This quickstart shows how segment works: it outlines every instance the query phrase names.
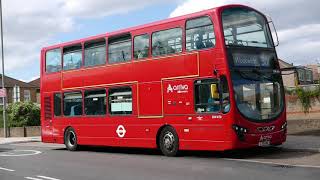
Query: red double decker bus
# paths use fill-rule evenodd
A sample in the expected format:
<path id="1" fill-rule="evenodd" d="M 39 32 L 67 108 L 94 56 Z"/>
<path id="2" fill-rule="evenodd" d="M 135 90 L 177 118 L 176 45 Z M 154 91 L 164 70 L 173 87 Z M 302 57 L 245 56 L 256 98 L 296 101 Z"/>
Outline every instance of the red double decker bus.
<path id="1" fill-rule="evenodd" d="M 75 150 L 82 145 L 160 148 L 164 155 L 173 156 L 180 150 L 225 150 L 263 146 L 281 145 L 286 139 L 286 117 L 283 85 L 276 52 L 267 18 L 261 13 L 249 7 L 240 5 L 228 5 L 196 13 L 109 33 L 43 48 L 41 52 L 41 121 L 43 142 L 65 144 L 68 150 Z"/>

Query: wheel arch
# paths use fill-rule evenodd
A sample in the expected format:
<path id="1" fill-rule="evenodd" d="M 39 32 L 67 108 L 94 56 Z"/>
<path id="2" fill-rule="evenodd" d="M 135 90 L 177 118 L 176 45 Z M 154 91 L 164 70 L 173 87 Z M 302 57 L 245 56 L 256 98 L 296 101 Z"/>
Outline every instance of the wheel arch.
<path id="1" fill-rule="evenodd" d="M 73 129 L 75 129 L 71 126 L 67 126 L 64 130 L 63 139 L 64 145 L 65 143 L 65 138 L 66 140 L 65 136 L 66 138 L 66 133 L 68 130 L 72 128 Z"/>

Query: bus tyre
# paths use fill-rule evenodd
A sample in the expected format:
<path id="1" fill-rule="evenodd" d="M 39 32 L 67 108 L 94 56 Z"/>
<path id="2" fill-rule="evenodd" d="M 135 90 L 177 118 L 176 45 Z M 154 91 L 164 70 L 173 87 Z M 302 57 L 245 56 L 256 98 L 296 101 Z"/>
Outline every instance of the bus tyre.
<path id="1" fill-rule="evenodd" d="M 177 134 L 174 128 L 169 126 L 167 126 L 162 130 L 160 135 L 159 138 L 159 145 L 160 149 L 165 156 L 173 157 L 177 155 L 179 148 L 179 139 Z"/>
<path id="2" fill-rule="evenodd" d="M 77 137 L 74 129 L 72 128 L 68 128 L 65 134 L 64 140 L 66 148 L 70 151 L 76 151 L 78 148 L 79 147 L 77 143 Z"/>

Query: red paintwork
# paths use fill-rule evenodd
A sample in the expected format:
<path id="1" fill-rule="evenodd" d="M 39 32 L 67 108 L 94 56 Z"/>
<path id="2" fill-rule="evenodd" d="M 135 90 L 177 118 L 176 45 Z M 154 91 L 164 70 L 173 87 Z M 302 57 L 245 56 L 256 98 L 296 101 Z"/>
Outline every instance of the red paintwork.
<path id="1" fill-rule="evenodd" d="M 85 116 L 69 118 L 65 117 L 53 117 L 49 120 L 44 120 L 44 103 L 41 104 L 42 141 L 52 143 L 64 143 L 63 136 L 67 127 L 73 127 L 77 133 L 79 145 L 94 145 L 157 148 L 156 137 L 163 126 L 170 125 L 176 129 L 180 140 L 180 149 L 197 150 L 224 150 L 257 146 L 261 134 L 253 131 L 259 126 L 276 125 L 276 131 L 273 135 L 272 143 L 279 144 L 284 143 L 287 134 L 279 129 L 286 120 L 285 110 L 278 119 L 270 123 L 253 123 L 242 117 L 236 108 L 228 67 L 222 31 L 220 16 L 223 9 L 241 5 L 229 5 L 162 21 L 114 32 L 43 48 L 41 52 L 41 97 L 42 103 L 45 96 L 51 96 L 51 107 L 53 107 L 53 93 L 70 91 L 70 89 L 81 90 L 97 87 L 108 88 L 118 86 L 128 85 L 132 87 L 133 101 L 133 114 L 129 116 L 113 116 L 109 115 L 98 117 L 89 117 Z M 162 57 L 158 60 L 154 60 L 150 57 L 144 61 L 133 61 L 123 64 L 106 65 L 92 68 L 84 68 L 74 71 L 68 71 L 49 74 L 45 73 L 45 52 L 48 50 L 85 42 L 96 39 L 105 38 L 118 34 L 130 32 L 132 36 L 144 34 L 175 27 L 180 27 L 184 28 L 186 19 L 209 15 L 214 24 L 216 39 L 216 48 L 188 53 L 183 49 L 183 53 L 172 56 Z M 211 114 L 197 114 L 194 109 L 193 84 L 195 80 L 207 77 L 218 78 L 213 75 L 213 68 L 219 69 L 219 75 L 225 75 L 228 79 L 231 101 L 231 111 L 226 114 L 219 113 Z M 240 142 L 232 128 L 232 124 L 237 124 L 248 128 L 251 133 L 246 135 L 246 143 Z M 188 92 L 184 94 L 167 93 L 168 84 L 173 85 L 188 85 Z M 124 138 L 119 138 L 116 132 L 118 125 L 125 125 L 126 133 Z M 177 79 L 164 79 L 178 76 L 194 76 Z M 190 132 L 184 132 L 187 128 Z"/>

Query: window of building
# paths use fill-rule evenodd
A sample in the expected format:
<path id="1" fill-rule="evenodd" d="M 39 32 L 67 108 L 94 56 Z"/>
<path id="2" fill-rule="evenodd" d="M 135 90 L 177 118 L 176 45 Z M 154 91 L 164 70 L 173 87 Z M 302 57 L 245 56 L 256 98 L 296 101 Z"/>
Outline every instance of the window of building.
<path id="1" fill-rule="evenodd" d="M 152 55 L 155 56 L 162 56 L 177 53 L 182 52 L 182 29 L 180 28 L 175 28 L 173 29 L 172 29 L 156 32 L 152 34 Z"/>
<path id="2" fill-rule="evenodd" d="M 61 104 L 62 102 L 61 95 L 60 93 L 56 93 L 55 95 L 54 93 L 54 114 L 55 116 L 59 116 L 63 115 L 61 113 Z"/>
<path id="3" fill-rule="evenodd" d="M 88 115 L 105 115 L 106 113 L 106 92 L 103 88 L 102 90 L 95 90 L 85 91 L 84 98 L 84 106 L 85 114 Z"/>
<path id="4" fill-rule="evenodd" d="M 299 81 L 305 81 L 305 70 L 303 69 L 298 69 L 298 73 Z"/>
<path id="5" fill-rule="evenodd" d="M 132 44 L 131 35 L 129 34 L 124 35 L 115 37 L 113 37 L 109 38 L 108 43 L 108 60 L 110 64 L 123 62 L 130 61 L 131 59 Z"/>
<path id="6" fill-rule="evenodd" d="M 206 79 L 204 80 L 199 80 L 195 81 L 195 108 L 196 112 L 200 113 L 219 112 L 221 108 L 220 97 L 219 88 L 219 84 L 215 81 L 211 79 Z"/>
<path id="7" fill-rule="evenodd" d="M 137 59 L 142 59 L 148 57 L 149 51 L 149 35 L 147 34 L 143 35 L 137 36 L 134 38 L 134 58 Z"/>
<path id="8" fill-rule="evenodd" d="M 306 81 L 310 82 L 314 81 L 312 79 L 314 78 L 312 78 L 313 74 L 312 70 L 308 69 L 306 69 Z"/>
<path id="9" fill-rule="evenodd" d="M 50 50 L 46 52 L 46 72 L 49 73 L 57 72 L 61 71 L 61 51 L 58 47 L 58 49 Z"/>
<path id="10" fill-rule="evenodd" d="M 41 102 L 40 89 L 37 89 L 36 92 L 36 103 L 40 104 Z"/>
<path id="11" fill-rule="evenodd" d="M 31 101 L 31 94 L 30 90 L 24 90 L 24 101 Z"/>
<path id="12" fill-rule="evenodd" d="M 13 87 L 13 102 L 20 102 L 20 87 L 16 85 Z"/>
<path id="13" fill-rule="evenodd" d="M 109 90 L 109 110 L 110 114 L 117 115 L 121 115 L 132 114 L 132 91 L 130 87 L 125 87 L 120 88 L 114 88 Z"/>
<path id="14" fill-rule="evenodd" d="M 89 42 L 85 44 L 85 53 L 84 66 L 86 67 L 102 65 L 106 63 L 106 43 L 104 39 L 102 40 L 91 42 Z"/>
<path id="15" fill-rule="evenodd" d="M 205 16 L 205 17 L 198 18 L 196 19 L 188 20 L 186 24 L 186 47 L 187 51 L 197 50 L 202 49 L 211 48 L 215 46 L 215 37 L 214 30 L 212 22 L 209 17 Z"/>
<path id="16" fill-rule="evenodd" d="M 66 70 L 79 69 L 81 67 L 82 63 L 82 48 L 81 44 L 80 44 L 76 46 L 68 47 L 64 48 L 63 53 L 63 69 Z"/>
<path id="17" fill-rule="evenodd" d="M 63 103 L 64 101 L 64 107 L 63 105 L 64 110 L 63 111 L 65 116 L 78 116 L 82 115 L 82 93 L 80 92 L 66 92 L 68 93 L 64 93 L 64 98 Z"/>

